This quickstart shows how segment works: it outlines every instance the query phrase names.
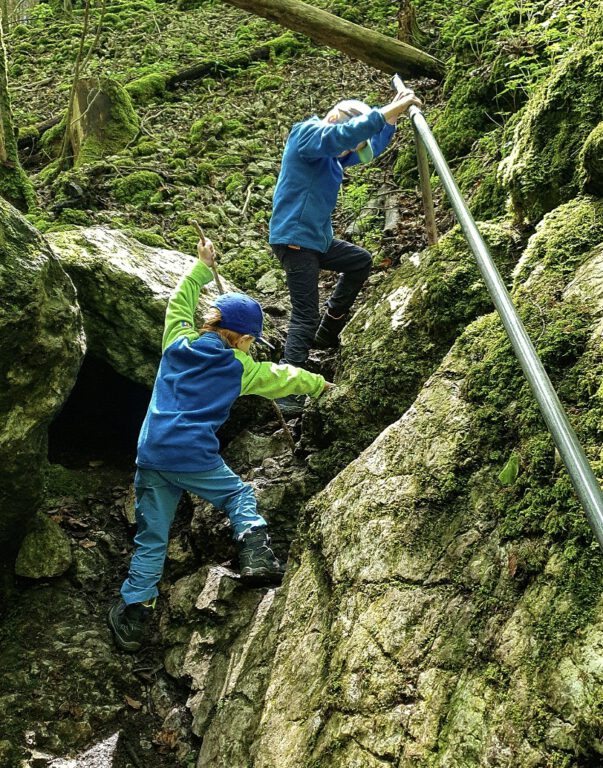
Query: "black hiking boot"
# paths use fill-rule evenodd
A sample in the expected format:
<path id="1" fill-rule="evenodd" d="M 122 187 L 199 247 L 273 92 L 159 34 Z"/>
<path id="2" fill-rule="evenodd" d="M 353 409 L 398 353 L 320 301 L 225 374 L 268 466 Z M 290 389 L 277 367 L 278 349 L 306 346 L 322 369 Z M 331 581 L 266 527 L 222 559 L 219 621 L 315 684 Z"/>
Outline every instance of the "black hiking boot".
<path id="1" fill-rule="evenodd" d="M 108 624 L 114 635 L 115 642 L 120 649 L 130 652 L 136 651 L 141 648 L 147 625 L 152 616 L 153 606 L 140 603 L 127 605 L 121 600 L 111 607 L 108 613 Z"/>
<path id="2" fill-rule="evenodd" d="M 306 395 L 291 395 L 281 398 L 277 398 L 275 401 L 284 418 L 294 418 L 302 415 L 305 407 Z"/>
<path id="3" fill-rule="evenodd" d="M 315 335 L 314 346 L 319 349 L 325 349 L 337 347 L 339 344 L 339 336 L 347 321 L 347 314 L 345 313 L 338 317 L 332 316 L 327 309 L 324 314 Z"/>
<path id="4" fill-rule="evenodd" d="M 239 559 L 241 578 L 244 582 L 255 585 L 270 584 L 280 584 L 285 571 L 285 566 L 277 559 L 270 546 L 270 539 L 265 528 L 251 529 L 244 534 L 243 538 L 239 543 Z"/>

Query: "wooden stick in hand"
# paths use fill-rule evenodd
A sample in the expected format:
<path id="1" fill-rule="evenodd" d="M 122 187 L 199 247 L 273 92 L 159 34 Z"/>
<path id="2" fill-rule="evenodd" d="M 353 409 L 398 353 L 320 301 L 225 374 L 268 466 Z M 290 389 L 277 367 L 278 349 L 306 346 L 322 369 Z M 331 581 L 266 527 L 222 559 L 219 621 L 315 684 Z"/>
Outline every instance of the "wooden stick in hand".
<path id="1" fill-rule="evenodd" d="M 226 293 L 223 286 L 215 264 L 214 263 L 211 267 L 215 282 L 220 294 Z M 203 245 L 205 243 L 205 236 L 202 229 L 196 220 L 192 219 L 190 223 L 194 226 L 200 239 Z"/>

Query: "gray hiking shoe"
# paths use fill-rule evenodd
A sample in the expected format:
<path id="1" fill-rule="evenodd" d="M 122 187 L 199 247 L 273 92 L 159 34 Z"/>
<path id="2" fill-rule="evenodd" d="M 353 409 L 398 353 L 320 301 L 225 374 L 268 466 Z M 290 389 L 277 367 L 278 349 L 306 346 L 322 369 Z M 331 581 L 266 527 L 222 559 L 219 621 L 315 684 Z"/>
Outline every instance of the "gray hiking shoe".
<path id="1" fill-rule="evenodd" d="M 240 571 L 242 580 L 250 584 L 280 584 L 285 571 L 285 566 L 275 556 L 270 546 L 270 539 L 265 528 L 255 528 L 246 532 L 239 544 L 239 557 Z"/>
<path id="2" fill-rule="evenodd" d="M 146 630 L 153 613 L 153 607 L 139 603 L 128 605 L 121 599 L 111 607 L 108 613 L 107 622 L 113 633 L 116 644 L 120 649 L 130 652 L 136 651 L 141 648 Z"/>

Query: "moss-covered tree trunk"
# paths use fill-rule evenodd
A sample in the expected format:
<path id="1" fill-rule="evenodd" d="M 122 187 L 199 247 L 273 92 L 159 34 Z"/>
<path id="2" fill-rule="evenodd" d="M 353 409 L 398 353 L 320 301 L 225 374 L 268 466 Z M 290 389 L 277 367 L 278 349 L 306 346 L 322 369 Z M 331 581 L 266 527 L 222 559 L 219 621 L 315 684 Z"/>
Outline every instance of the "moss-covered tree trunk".
<path id="1" fill-rule="evenodd" d="M 345 20 L 312 5 L 296 0 L 225 0 L 230 4 L 254 13 L 289 28 L 302 33 L 319 42 L 339 50 L 376 68 L 388 73 L 398 73 L 409 76 L 428 75 L 439 78 L 444 74 L 444 65 L 441 61 L 418 49 L 357 24 Z"/>
<path id="2" fill-rule="evenodd" d="M 6 49 L 4 43 L 4 33 L 2 24 L 0 22 L 0 195 L 21 210 L 28 210 L 35 202 L 33 187 L 20 165 L 14 128 L 8 86 Z"/>

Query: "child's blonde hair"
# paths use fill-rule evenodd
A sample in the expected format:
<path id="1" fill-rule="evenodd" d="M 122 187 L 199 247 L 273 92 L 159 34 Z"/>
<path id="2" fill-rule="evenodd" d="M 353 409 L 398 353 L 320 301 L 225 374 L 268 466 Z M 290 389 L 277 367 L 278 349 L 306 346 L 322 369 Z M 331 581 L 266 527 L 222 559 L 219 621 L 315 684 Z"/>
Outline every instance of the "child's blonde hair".
<path id="1" fill-rule="evenodd" d="M 244 334 L 227 329 L 219 327 L 222 317 L 220 310 L 215 307 L 210 307 L 210 308 L 204 317 L 204 322 L 199 331 L 200 333 L 207 332 L 213 332 L 217 333 L 223 338 L 224 338 L 231 347 L 236 347 L 237 343 L 244 335 Z"/>

